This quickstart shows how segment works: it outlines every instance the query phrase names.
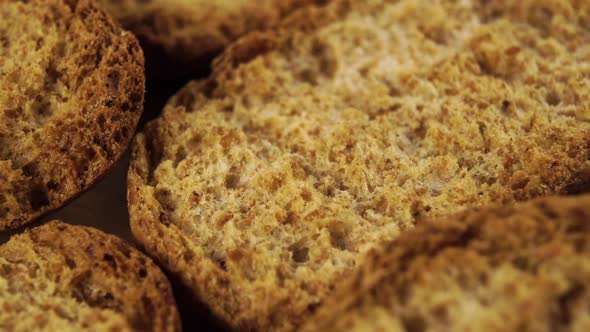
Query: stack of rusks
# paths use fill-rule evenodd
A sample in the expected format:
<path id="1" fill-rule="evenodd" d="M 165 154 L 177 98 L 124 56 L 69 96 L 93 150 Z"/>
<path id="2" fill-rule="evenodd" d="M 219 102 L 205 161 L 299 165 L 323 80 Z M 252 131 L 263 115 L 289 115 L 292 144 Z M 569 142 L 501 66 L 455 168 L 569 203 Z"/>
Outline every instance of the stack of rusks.
<path id="1" fill-rule="evenodd" d="M 0 230 L 8 240 L 0 245 L 0 331 L 260 331 L 395 331 L 418 332 L 453 331 L 590 331 L 590 193 L 590 138 L 590 0 L 0 0 Z M 131 154 L 126 186 L 130 226 L 135 244 L 73 220 L 43 222 L 48 213 L 62 207 L 104 177 L 129 147 Z M 140 121 L 144 106 L 145 85 L 158 87 L 187 75 L 188 79 L 152 121 Z"/>

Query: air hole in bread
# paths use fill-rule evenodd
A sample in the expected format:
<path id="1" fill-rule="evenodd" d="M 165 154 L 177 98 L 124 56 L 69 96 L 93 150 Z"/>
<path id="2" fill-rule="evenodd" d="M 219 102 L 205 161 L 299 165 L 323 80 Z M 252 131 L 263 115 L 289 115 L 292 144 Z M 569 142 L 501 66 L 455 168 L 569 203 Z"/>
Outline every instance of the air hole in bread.
<path id="1" fill-rule="evenodd" d="M 162 188 L 155 190 L 155 197 L 160 203 L 163 208 L 167 211 L 174 211 L 176 208 L 176 204 L 171 196 L 171 192 L 167 189 L 160 189 Z"/>
<path id="2" fill-rule="evenodd" d="M 115 131 L 113 138 L 115 142 L 120 143 L 121 143 L 123 138 L 122 134 L 120 130 L 116 130 L 118 131 Z"/>
<path id="3" fill-rule="evenodd" d="M 175 156 L 175 160 L 174 161 L 173 166 L 176 167 L 184 160 L 186 159 L 187 155 L 187 154 L 186 150 L 182 147 L 180 147 L 177 151 Z"/>
<path id="4" fill-rule="evenodd" d="M 333 247 L 337 248 L 341 250 L 348 250 L 348 234 L 342 225 L 338 224 L 334 224 L 329 227 L 330 241 Z"/>
<path id="5" fill-rule="evenodd" d="M 189 89 L 185 89 L 177 94 L 175 102 L 175 105 L 179 106 L 184 108 L 184 111 L 190 113 L 193 109 L 192 105 L 195 101 L 195 96 L 191 93 Z"/>
<path id="6" fill-rule="evenodd" d="M 128 102 L 123 102 L 125 103 L 121 104 L 121 108 L 123 111 L 124 112 L 128 112 L 132 111 L 132 107 L 130 103 Z"/>
<path id="7" fill-rule="evenodd" d="M 45 42 L 43 38 L 40 38 L 36 40 L 35 45 L 35 51 L 39 51 L 45 44 Z"/>
<path id="8" fill-rule="evenodd" d="M 21 112 L 22 114 L 22 110 L 12 109 L 8 109 L 4 111 L 4 113 L 7 118 L 16 119 Z"/>
<path id="9" fill-rule="evenodd" d="M 59 183 L 57 181 L 53 180 L 49 180 L 46 185 L 47 189 L 50 191 L 51 191 L 55 190 L 59 188 Z"/>
<path id="10" fill-rule="evenodd" d="M 155 310 L 154 303 L 145 295 L 143 295 L 141 299 L 144 307 L 144 311 L 148 318 L 149 317 L 155 317 L 156 309 Z M 146 328 L 150 328 L 147 326 L 143 328 L 139 328 L 138 330 L 143 330 Z"/>
<path id="11" fill-rule="evenodd" d="M 232 40 L 236 34 L 236 32 L 234 32 L 231 25 L 227 23 L 223 23 L 218 26 L 218 31 L 228 40 Z"/>
<path id="12" fill-rule="evenodd" d="M 526 271 L 528 267 L 528 260 L 524 257 L 517 257 L 513 259 L 512 264 L 515 268 L 520 269 L 518 270 Z"/>
<path id="13" fill-rule="evenodd" d="M 115 270 L 117 269 L 117 264 L 115 259 L 112 255 L 108 254 L 104 254 L 103 256 L 103 260 L 106 262 Z"/>
<path id="14" fill-rule="evenodd" d="M 0 36 L 0 46 L 4 49 L 8 49 L 8 48 L 10 45 L 10 41 L 7 35 L 4 34 Z"/>
<path id="15" fill-rule="evenodd" d="M 39 265 L 35 263 L 34 267 L 29 270 L 28 272 L 28 276 L 31 278 L 36 278 L 38 274 L 39 266 Z M 45 288 L 44 286 L 43 288 Z"/>
<path id="16" fill-rule="evenodd" d="M 194 259 L 195 255 L 193 254 L 195 253 L 190 250 L 186 250 L 183 254 L 183 257 L 185 261 L 190 262 Z"/>
<path id="17" fill-rule="evenodd" d="M 93 143 L 103 151 L 109 154 L 109 149 L 107 145 L 103 140 L 101 137 L 95 136 L 93 139 Z"/>
<path id="18" fill-rule="evenodd" d="M 415 219 L 419 219 L 424 216 L 425 212 L 427 212 L 427 209 L 424 205 L 423 203 L 419 201 L 415 201 L 411 206 L 410 208 L 410 212 L 413 218 Z M 429 208 L 428 208 L 429 211 L 431 209 Z"/>
<path id="19" fill-rule="evenodd" d="M 283 186 L 283 179 L 277 176 L 272 179 L 270 184 L 269 186 L 269 190 L 272 192 L 276 192 L 277 190 Z"/>
<path id="20" fill-rule="evenodd" d="M 231 213 L 223 212 L 218 215 L 216 222 L 217 226 L 221 228 L 235 216 Z"/>
<path id="21" fill-rule="evenodd" d="M 319 72 L 324 76 L 328 78 L 332 78 L 338 70 L 339 65 L 338 62 L 338 56 L 335 51 L 333 47 L 329 44 L 318 39 L 314 39 L 312 47 L 312 53 L 318 60 L 319 68 Z"/>
<path id="22" fill-rule="evenodd" d="M 120 133 L 124 141 L 129 135 L 129 129 L 126 127 L 124 126 L 120 128 Z M 122 141 L 118 141 L 118 143 L 123 143 Z"/>
<path id="23" fill-rule="evenodd" d="M 149 157 L 150 165 L 158 165 L 162 159 L 162 149 L 158 142 L 153 140 L 146 140 L 146 147 L 149 152 Z M 153 175 L 154 167 L 150 167 L 150 178 L 153 178 Z"/>
<path id="24" fill-rule="evenodd" d="M 118 71 L 111 71 L 107 76 L 107 85 L 109 89 L 112 94 L 117 94 L 118 92 L 120 79 L 120 75 Z"/>
<path id="25" fill-rule="evenodd" d="M 22 167 L 23 173 L 25 176 L 30 177 L 34 177 L 39 174 L 38 167 L 34 162 L 33 162 Z"/>
<path id="26" fill-rule="evenodd" d="M 200 203 L 202 196 L 201 194 L 197 192 L 193 192 L 190 196 L 189 201 L 192 207 L 196 206 Z"/>
<path id="27" fill-rule="evenodd" d="M 42 101 L 36 101 L 34 105 L 33 104 L 35 114 L 40 117 L 47 117 L 51 115 L 52 114 L 50 106 L 50 104 L 48 101 L 44 101 L 40 100 Z"/>
<path id="28" fill-rule="evenodd" d="M 309 259 L 309 248 L 307 247 L 303 247 L 301 248 L 296 248 L 292 249 L 291 254 L 292 252 L 292 258 L 294 262 L 299 263 L 304 263 L 308 261 Z"/>
<path id="29" fill-rule="evenodd" d="M 114 296 L 109 292 L 106 292 L 102 298 L 102 302 L 98 302 L 101 303 L 109 303 L 113 301 L 114 300 Z"/>
<path id="30" fill-rule="evenodd" d="M 65 258 L 66 264 L 70 269 L 72 269 L 76 268 L 77 264 L 76 264 L 75 260 L 72 259 L 68 257 Z"/>
<path id="31" fill-rule="evenodd" d="M 308 202 L 311 201 L 312 197 L 312 193 L 308 190 L 307 189 L 303 189 L 301 193 L 301 196 L 303 200 Z"/>
<path id="32" fill-rule="evenodd" d="M 236 171 L 234 170 L 227 174 L 225 180 L 225 184 L 226 188 L 231 189 L 236 189 L 239 187 L 240 181 L 240 174 Z"/>
<path id="33" fill-rule="evenodd" d="M 559 216 L 558 215 L 554 209 L 545 203 L 545 202 L 542 201 L 537 204 L 537 208 L 549 219 L 555 219 Z"/>
<path id="34" fill-rule="evenodd" d="M 448 321 L 449 313 L 449 307 L 445 305 L 438 305 L 432 309 L 432 314 L 437 321 Z"/>
<path id="35" fill-rule="evenodd" d="M 143 279 L 147 277 L 147 270 L 145 268 L 141 268 L 138 272 L 138 274 L 139 278 Z"/>
<path id="36" fill-rule="evenodd" d="M 56 69 L 54 65 L 49 65 L 51 66 L 47 68 L 46 73 L 48 77 L 47 76 L 47 80 L 53 83 L 57 82 L 62 76 L 62 73 Z"/>
<path id="37" fill-rule="evenodd" d="M 0 276 L 8 276 L 12 274 L 12 272 L 13 268 L 10 265 L 6 264 L 0 264 Z"/>
<path id="38" fill-rule="evenodd" d="M 287 212 L 286 216 L 283 221 L 284 224 L 293 224 L 297 221 L 297 217 L 296 214 L 290 211 L 288 212 Z"/>
<path id="39" fill-rule="evenodd" d="M 548 92 L 545 98 L 546 102 L 551 106 L 556 106 L 561 103 L 561 99 L 559 95 L 556 91 L 553 90 Z"/>
<path id="40" fill-rule="evenodd" d="M 194 135 L 189 141 L 187 145 L 189 149 L 194 151 L 198 149 L 202 139 L 200 135 Z"/>
<path id="41" fill-rule="evenodd" d="M 313 302 L 315 303 L 311 303 L 307 306 L 307 310 L 311 313 L 315 312 L 319 306 L 322 304 L 319 302 Z"/>
<path id="42" fill-rule="evenodd" d="M 161 212 L 159 215 L 159 220 L 161 224 L 166 225 L 170 225 L 170 222 L 167 216 L 164 212 Z M 158 230 L 158 237 L 163 237 L 163 234 L 161 230 Z"/>
<path id="43" fill-rule="evenodd" d="M 312 69 L 307 68 L 301 71 L 297 74 L 297 78 L 301 81 L 307 83 L 311 85 L 316 85 L 318 84 L 318 80 L 317 73 Z"/>
<path id="44" fill-rule="evenodd" d="M 105 124 L 106 120 L 105 116 L 103 115 L 105 114 L 99 114 L 97 118 L 97 122 L 101 128 L 103 128 Z"/>
<path id="45" fill-rule="evenodd" d="M 41 209 L 44 207 L 48 206 L 50 202 L 49 199 L 48 194 L 45 189 L 41 186 L 36 186 L 38 187 L 33 188 L 29 195 L 30 204 L 32 209 L 36 211 L 37 210 Z"/>
<path id="46" fill-rule="evenodd" d="M 424 319 L 418 316 L 411 316 L 409 317 L 403 317 L 402 320 L 402 324 L 406 332 L 422 332 L 426 331 L 427 324 L 426 323 Z"/>
<path id="47" fill-rule="evenodd" d="M 234 111 L 234 105 L 232 104 L 226 104 L 228 105 L 224 105 L 221 109 L 222 112 L 227 113 L 233 113 Z"/>
<path id="48" fill-rule="evenodd" d="M 224 271 L 227 271 L 227 265 L 225 257 L 220 257 L 216 258 L 212 258 L 212 260 L 218 267 Z"/>

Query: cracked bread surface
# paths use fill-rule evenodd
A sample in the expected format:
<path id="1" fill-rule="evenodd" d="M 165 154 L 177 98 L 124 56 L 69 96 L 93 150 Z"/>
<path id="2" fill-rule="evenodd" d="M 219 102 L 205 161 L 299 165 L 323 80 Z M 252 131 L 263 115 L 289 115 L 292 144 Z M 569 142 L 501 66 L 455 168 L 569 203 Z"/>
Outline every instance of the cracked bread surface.
<path id="1" fill-rule="evenodd" d="M 0 330 L 15 331 L 180 331 L 180 321 L 169 282 L 157 266 L 147 257 L 120 239 L 93 228 L 69 225 L 59 221 L 52 222 L 27 230 L 22 234 L 14 236 L 0 248 Z"/>
<path id="2" fill-rule="evenodd" d="M 20 226 L 51 210 L 61 207 L 64 203 L 90 186 L 110 168 L 128 146 L 143 108 L 144 85 L 143 54 L 135 37 L 121 29 L 94 1 L 36 0 L 28 1 L 0 0 L 0 230 Z"/>
<path id="3" fill-rule="evenodd" d="M 418 225 L 390 243 L 371 252 L 355 274 L 343 282 L 301 331 L 536 331 L 588 331 L 590 327 L 590 202 L 590 196 L 578 197 L 551 197 L 520 204 L 466 212 L 443 220 L 434 220 Z"/>
<path id="4" fill-rule="evenodd" d="M 218 54 L 229 44 L 248 32 L 272 27 L 278 23 L 280 19 L 295 9 L 309 4 L 325 2 L 321 0 L 224 0 L 220 1 L 194 0 L 101 0 L 104 5 L 121 23 L 125 28 L 133 31 L 148 49 L 148 58 L 152 55 L 157 55 L 163 62 L 154 64 L 150 70 L 156 72 L 159 77 L 173 76 L 182 73 L 186 74 L 189 68 L 201 65 L 205 61 Z"/>
<path id="5" fill-rule="evenodd" d="M 277 31 L 251 34 L 232 45 L 216 60 L 210 79 L 189 84 L 170 100 L 159 119 L 149 123 L 134 143 L 128 181 L 128 200 L 133 234 L 152 256 L 178 277 L 220 317 L 239 330 L 292 330 L 320 305 L 335 283 L 360 265 L 367 250 L 394 239 L 425 217 L 440 217 L 471 207 L 494 203 L 507 204 L 549 194 L 567 192 L 577 181 L 577 174 L 588 167 L 590 132 L 590 30 L 586 29 L 590 11 L 589 1 L 335 1 L 322 8 L 307 8 L 286 19 Z"/>

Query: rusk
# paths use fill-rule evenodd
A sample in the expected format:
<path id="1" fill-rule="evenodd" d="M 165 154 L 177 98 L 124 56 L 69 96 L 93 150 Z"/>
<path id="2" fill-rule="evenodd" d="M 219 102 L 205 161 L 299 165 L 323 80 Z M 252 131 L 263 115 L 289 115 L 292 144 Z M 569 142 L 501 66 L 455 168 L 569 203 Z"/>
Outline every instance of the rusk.
<path id="1" fill-rule="evenodd" d="M 558 197 L 545 198 L 526 203 L 467 212 L 441 220 L 434 220 L 419 225 L 383 247 L 373 251 L 355 274 L 343 283 L 318 311 L 302 331 L 559 331 L 586 331 L 590 329 L 590 196 L 568 198 Z"/>
<path id="2" fill-rule="evenodd" d="M 0 246 L 0 330 L 7 331 L 165 331 L 180 331 L 180 321 L 169 282 L 157 266 L 147 257 L 120 239 L 89 227 L 67 225 L 59 221 L 52 222 L 27 230 L 22 234 L 13 236 L 8 242 Z"/>
<path id="3" fill-rule="evenodd" d="M 581 190 L 579 176 L 589 167 L 590 135 L 590 31 L 587 27 L 590 11 L 589 1 L 334 1 L 322 8 L 307 8 L 286 19 L 276 31 L 251 34 L 230 46 L 216 61 L 210 79 L 191 83 L 170 100 L 160 118 L 150 123 L 134 142 L 128 185 L 128 197 L 132 231 L 147 252 L 178 277 L 221 318 L 235 328 L 245 330 L 291 330 L 299 325 L 318 307 L 337 281 L 361 264 L 366 251 L 393 240 L 426 217 L 440 217 L 474 207 L 492 204 L 508 204 L 546 195 Z"/>
<path id="4" fill-rule="evenodd" d="M 63 0 L 34 0 L 28 1 L 0 0 L 0 230 L 17 227 L 63 205 L 69 200 L 90 186 L 109 170 L 129 144 L 143 108 L 144 86 L 144 62 L 142 50 L 134 36 L 124 31 L 92 0 L 67 1 Z"/>

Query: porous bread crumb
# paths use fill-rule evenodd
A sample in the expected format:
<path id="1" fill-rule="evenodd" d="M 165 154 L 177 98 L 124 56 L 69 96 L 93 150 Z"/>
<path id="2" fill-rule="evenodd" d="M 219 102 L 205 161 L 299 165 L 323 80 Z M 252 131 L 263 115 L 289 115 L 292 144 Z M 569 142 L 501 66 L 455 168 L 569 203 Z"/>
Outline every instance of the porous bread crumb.
<path id="1" fill-rule="evenodd" d="M 116 17 L 126 29 L 133 31 L 147 49 L 148 69 L 160 78 L 171 78 L 184 75 L 218 54 L 229 44 L 248 32 L 260 29 L 267 29 L 277 25 L 281 18 L 296 9 L 310 4 L 326 2 L 323 0 L 218 0 L 214 1 L 200 0 L 100 0 L 106 9 Z"/>
<path id="2" fill-rule="evenodd" d="M 555 193 L 564 193 L 576 183 L 577 173 L 589 166 L 590 136 L 590 80 L 590 33 L 585 24 L 590 16 L 590 3 L 582 1 L 335 1 L 323 9 L 308 8 L 287 19 L 280 31 L 252 34 L 232 45 L 216 62 L 209 80 L 191 83 L 169 102 L 160 118 L 149 124 L 135 142 L 129 178 L 129 201 L 132 230 L 138 239 L 167 269 L 178 275 L 214 312 L 239 330 L 289 330 L 299 325 L 317 307 L 336 282 L 355 268 L 368 250 L 393 239 L 425 217 L 444 216 L 467 208 L 495 203 L 506 204 Z M 550 16 L 552 20 L 540 25 L 536 14 Z"/>
<path id="3" fill-rule="evenodd" d="M 111 167 L 128 145 L 142 110 L 144 93 L 143 54 L 135 38 L 130 34 L 123 34 L 119 26 L 91 0 L 70 1 L 58 0 L 36 0 L 30 1 L 0 0 L 0 230 L 18 227 L 49 211 L 57 208 L 92 184 Z"/>
<path id="4" fill-rule="evenodd" d="M 20 235 L 16 235 L 0 248 L 0 330 L 15 331 L 180 331 L 180 321 L 169 283 L 157 266 L 142 254 L 118 238 L 87 227 L 67 225 L 61 222 L 54 221 L 47 224 L 31 229 Z"/>
<path id="5" fill-rule="evenodd" d="M 590 329 L 590 209 L 590 196 L 567 198 L 552 197 L 518 205 L 489 208 L 481 211 L 470 211 L 456 216 L 424 223 L 405 233 L 396 240 L 370 253 L 365 262 L 352 277 L 343 282 L 301 331 L 410 331 L 577 331 L 582 332 Z"/>
<path id="6" fill-rule="evenodd" d="M 0 277 L 0 292 L 2 296 L 1 302 L 3 309 L 0 313 L 0 329 L 8 331 L 31 331 L 35 330 L 56 331 L 79 331 L 83 330 L 106 331 L 117 329 L 128 331 L 132 330 L 123 315 L 107 308 L 93 308 L 85 303 L 81 303 L 70 294 L 54 294 L 56 286 L 53 282 L 43 284 L 27 281 L 28 271 L 21 266 L 14 268 L 4 259 L 0 257 L 0 268 L 9 269 L 13 276 L 10 281 Z M 15 294 L 15 288 L 19 289 Z M 24 288 L 26 293 L 22 292 Z"/>

